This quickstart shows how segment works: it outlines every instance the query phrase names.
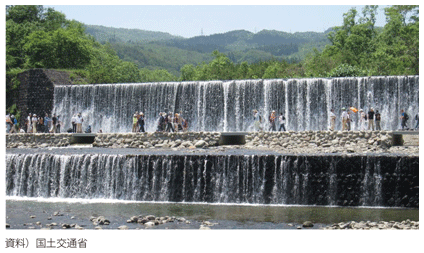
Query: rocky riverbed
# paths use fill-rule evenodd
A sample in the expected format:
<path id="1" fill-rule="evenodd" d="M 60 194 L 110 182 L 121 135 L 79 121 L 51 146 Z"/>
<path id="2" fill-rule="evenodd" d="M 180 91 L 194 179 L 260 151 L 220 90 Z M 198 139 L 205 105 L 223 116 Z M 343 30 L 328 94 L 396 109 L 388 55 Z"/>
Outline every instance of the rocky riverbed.
<path id="1" fill-rule="evenodd" d="M 35 214 L 28 217 L 36 221 L 24 223 L 20 226 L 12 226 L 15 227 L 24 227 L 28 229 L 75 229 L 79 230 L 90 229 L 98 230 L 107 229 L 116 229 L 120 230 L 137 229 L 135 230 L 152 228 L 165 229 L 200 229 L 202 230 L 215 228 L 220 229 L 219 222 L 214 222 L 207 220 L 201 221 L 195 220 L 191 221 L 183 217 L 167 216 L 163 216 L 157 217 L 153 215 L 135 215 L 128 218 L 125 224 L 114 222 L 111 226 L 111 221 L 104 216 L 90 217 L 89 222 L 86 220 L 76 220 L 75 216 L 64 218 L 59 218 L 65 215 L 58 211 L 46 218 L 48 222 L 43 222 L 39 220 Z M 392 221 L 352 221 L 336 223 L 328 226 L 321 224 L 316 225 L 310 221 L 306 221 L 301 224 L 291 223 L 285 223 L 280 228 L 299 229 L 312 229 L 335 230 L 419 230 L 419 221 L 412 221 L 408 219 L 400 222 Z M 6 228 L 10 229 L 11 225 L 6 222 Z M 166 224 L 172 224 L 172 226 L 167 226 Z M 54 219 L 53 217 L 59 217 Z M 52 220 L 57 220 L 56 222 Z"/>
<path id="2" fill-rule="evenodd" d="M 392 221 L 387 222 L 387 221 L 372 222 L 370 221 L 361 221 L 357 222 L 353 221 L 337 223 L 330 226 L 325 227 L 322 229 L 329 230 L 342 230 L 346 229 L 355 230 L 419 230 L 419 221 L 411 221 L 408 219 L 400 222 Z"/>

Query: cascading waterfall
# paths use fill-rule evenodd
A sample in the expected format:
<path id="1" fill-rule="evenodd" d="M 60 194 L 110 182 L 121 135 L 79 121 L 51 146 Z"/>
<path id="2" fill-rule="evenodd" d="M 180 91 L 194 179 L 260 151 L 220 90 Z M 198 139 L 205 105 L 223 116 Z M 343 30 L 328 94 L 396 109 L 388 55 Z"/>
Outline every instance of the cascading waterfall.
<path id="1" fill-rule="evenodd" d="M 321 205 L 356 206 L 407 206 L 418 207 L 418 157 L 392 156 L 301 156 L 279 155 L 118 155 L 92 154 L 63 155 L 53 154 L 6 154 L 6 194 L 10 196 L 70 198 L 90 199 L 94 198 L 145 201 L 227 203 Z"/>
<path id="2" fill-rule="evenodd" d="M 382 129 L 395 130 L 400 128 L 399 111 L 404 108 L 410 115 L 411 121 L 419 109 L 419 76 L 390 76 L 383 77 L 290 79 L 184 82 L 143 83 L 127 84 L 71 85 L 55 85 L 55 92 L 53 113 L 60 116 L 64 125 L 62 129 L 71 128 L 71 118 L 73 114 L 81 112 L 84 119 L 84 125 L 91 125 L 94 132 L 101 129 L 105 132 L 130 132 L 132 127 L 132 117 L 135 112 L 144 112 L 146 119 L 146 131 L 156 131 L 159 112 L 181 113 L 188 121 L 190 131 L 253 131 L 253 110 L 257 109 L 264 119 L 263 129 L 269 130 L 267 119 L 271 111 L 275 110 L 278 114 L 283 113 L 286 118 L 286 129 L 295 131 L 312 130 L 327 130 L 330 122 L 328 113 L 332 107 L 340 118 L 341 108 L 353 106 L 367 111 L 372 107 L 380 111 Z M 353 114 L 353 130 L 357 130 L 358 115 Z M 337 119 L 336 128 L 341 130 L 341 122 Z"/>

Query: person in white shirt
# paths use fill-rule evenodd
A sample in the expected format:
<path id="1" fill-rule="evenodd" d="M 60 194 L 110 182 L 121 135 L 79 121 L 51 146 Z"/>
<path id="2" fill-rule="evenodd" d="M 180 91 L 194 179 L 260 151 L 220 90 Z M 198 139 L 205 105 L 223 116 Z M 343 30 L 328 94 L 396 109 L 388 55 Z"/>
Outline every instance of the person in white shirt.
<path id="1" fill-rule="evenodd" d="M 32 119 L 32 115 L 30 112 L 27 118 L 27 133 L 31 133 L 32 131 L 32 123 L 31 125 Z"/>
<path id="2" fill-rule="evenodd" d="M 334 112 L 334 109 L 331 109 L 329 116 L 330 116 L 330 130 L 333 131 L 334 131 L 335 127 L 336 116 Z"/>
<path id="3" fill-rule="evenodd" d="M 279 130 L 280 132 L 282 128 L 284 132 L 285 130 L 286 132 L 285 125 L 285 118 L 281 112 L 278 119 L 279 120 L 280 128 L 279 126 Z"/>
<path id="4" fill-rule="evenodd" d="M 77 133 L 82 133 L 82 125 L 83 119 L 81 115 L 81 114 L 80 112 L 76 118 L 76 122 L 75 120 L 77 126 L 77 130 L 76 128 Z"/>
<path id="5" fill-rule="evenodd" d="M 72 129 L 72 133 L 76 133 L 76 114 L 73 114 L 72 119 L 71 117 Z"/>
<path id="6" fill-rule="evenodd" d="M 345 108 L 343 106 L 342 111 L 342 116 L 341 114 L 342 122 L 342 131 L 344 131 L 348 129 L 347 126 L 348 115 Z"/>
<path id="7" fill-rule="evenodd" d="M 33 133 L 37 133 L 36 127 L 38 120 L 37 116 L 36 115 L 35 113 L 32 118 L 32 129 Z"/>
<path id="8" fill-rule="evenodd" d="M 366 116 L 365 112 L 361 109 L 358 111 L 360 112 L 359 123 L 360 129 L 361 131 L 365 131 L 366 129 Z"/>

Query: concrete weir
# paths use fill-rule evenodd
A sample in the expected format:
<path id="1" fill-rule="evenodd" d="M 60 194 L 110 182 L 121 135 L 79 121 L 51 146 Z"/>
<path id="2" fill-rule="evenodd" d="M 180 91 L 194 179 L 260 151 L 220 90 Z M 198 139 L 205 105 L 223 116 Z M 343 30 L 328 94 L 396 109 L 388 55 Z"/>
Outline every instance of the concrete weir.
<path id="1" fill-rule="evenodd" d="M 243 150 L 237 149 L 230 153 L 226 151 L 193 153 L 189 150 L 162 153 L 151 151 L 128 149 L 70 149 L 66 150 L 62 149 L 16 149 L 6 156 L 6 196 L 57 198 L 79 198 L 88 199 L 99 198 L 142 201 L 229 203 L 308 205 L 402 207 L 419 208 L 419 156 L 363 154 L 349 155 L 322 154 L 292 155 L 269 152 Z"/>

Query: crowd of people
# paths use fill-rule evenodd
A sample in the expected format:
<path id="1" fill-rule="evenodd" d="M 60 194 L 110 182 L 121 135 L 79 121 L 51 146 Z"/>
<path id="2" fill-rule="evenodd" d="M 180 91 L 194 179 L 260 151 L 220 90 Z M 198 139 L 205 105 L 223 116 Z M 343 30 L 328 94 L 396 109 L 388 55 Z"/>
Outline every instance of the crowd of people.
<path id="1" fill-rule="evenodd" d="M 268 118 L 269 123 L 269 127 L 268 131 L 276 131 L 277 125 L 276 125 L 278 122 L 279 130 L 277 131 L 282 131 L 280 130 L 286 131 L 285 124 L 285 116 L 281 112 L 277 119 L 277 115 L 275 110 L 273 110 L 270 114 Z M 263 130 L 263 119 L 260 113 L 259 113 L 257 109 L 253 110 L 254 128 L 255 131 L 259 131 Z"/>
<path id="2" fill-rule="evenodd" d="M 14 115 L 6 115 L 6 132 L 9 133 L 59 133 L 62 122 L 61 123 L 60 117 L 54 114 L 52 118 L 49 117 L 47 113 L 43 116 L 38 116 L 35 114 L 29 113 L 27 117 L 26 117 L 22 126 L 19 126 L 18 122 Z"/>
<path id="3" fill-rule="evenodd" d="M 44 117 L 40 116 L 37 116 L 37 114 L 29 113 L 25 119 L 24 124 L 20 127 L 17 120 L 14 115 L 6 114 L 6 133 L 60 133 L 63 122 L 61 121 L 60 117 L 55 114 L 50 118 L 47 112 Z M 74 114 L 71 120 L 72 127 L 66 131 L 69 133 L 82 133 L 82 125 L 83 119 L 80 112 L 79 114 Z M 85 132 L 91 132 L 91 126 L 88 126 Z"/>
<path id="4" fill-rule="evenodd" d="M 378 110 L 374 111 L 374 108 L 370 108 L 366 114 L 363 109 L 356 109 L 355 107 L 351 107 L 347 108 L 343 107 L 341 117 L 342 127 L 341 131 L 348 131 L 352 130 L 353 114 L 358 113 L 359 120 L 358 121 L 358 130 L 363 131 L 370 130 L 375 131 L 381 131 L 381 115 Z M 277 118 L 276 110 L 273 110 L 268 117 L 269 127 L 268 131 L 277 131 L 277 123 L 279 126 L 278 131 L 286 131 L 286 119 L 282 112 Z M 263 130 L 263 119 L 259 112 L 255 109 L 253 110 L 254 126 L 254 131 L 259 131 Z M 403 110 L 401 110 L 401 118 L 400 116 L 402 130 L 409 130 L 408 123 L 409 115 Z M 330 130 L 333 131 L 335 130 L 336 120 L 337 116 L 332 108 L 329 114 L 330 120 Z M 414 130 L 419 130 L 419 115 L 417 114 L 414 119 L 416 120 L 416 124 Z"/>
<path id="5" fill-rule="evenodd" d="M 133 116 L 133 123 L 132 132 L 145 132 L 145 127 L 144 129 L 145 123 L 145 119 L 144 114 L 143 112 L 137 113 L 139 112 L 135 112 L 135 114 Z"/>
<path id="6" fill-rule="evenodd" d="M 71 116 L 71 121 L 72 129 L 68 129 L 67 132 L 72 133 L 82 133 L 82 124 L 84 120 L 80 113 L 76 114 L 73 114 L 72 118 Z M 91 126 L 89 125 L 85 131 L 85 133 L 91 133 Z"/>
<path id="7" fill-rule="evenodd" d="M 160 112 L 158 117 L 157 124 L 156 132 L 179 132 L 183 131 L 184 132 L 188 131 L 188 120 L 182 117 L 181 113 L 177 113 L 173 114 L 171 112 L 167 113 L 163 112 Z M 145 117 L 143 113 L 134 112 L 133 119 L 132 132 L 145 132 Z"/>
<path id="8" fill-rule="evenodd" d="M 351 131 L 351 122 L 353 121 L 352 116 L 353 113 L 358 113 L 359 120 L 358 121 L 358 130 L 365 131 L 365 130 L 380 131 L 381 129 L 381 115 L 378 110 L 374 111 L 374 107 L 373 109 L 372 106 L 366 114 L 363 109 L 357 109 L 353 107 L 350 107 L 347 109 L 343 106 L 341 115 L 342 127 L 342 131 L 346 130 L 347 131 Z M 403 110 L 401 110 L 401 118 L 400 116 L 401 124 L 401 130 L 409 130 L 408 123 L 409 115 Z M 335 130 L 335 123 L 337 118 L 334 112 L 334 109 L 331 109 L 330 114 L 330 130 Z M 419 118 L 418 113 L 415 117 L 416 123 L 415 130 L 418 130 L 419 124 Z"/>
<path id="9" fill-rule="evenodd" d="M 60 133 L 62 122 L 59 117 L 55 114 L 51 117 L 46 113 L 44 117 L 29 113 L 29 115 L 25 118 L 24 125 L 20 128 L 16 117 L 12 114 L 6 114 L 6 133 Z M 357 109 L 353 107 L 347 108 L 343 107 L 341 117 L 342 127 L 341 131 L 348 131 L 352 130 L 351 123 L 353 120 L 352 115 L 358 113 L 358 130 L 364 131 L 367 130 L 381 130 L 381 115 L 379 111 L 372 108 L 366 114 L 363 109 Z M 160 112 L 157 122 L 157 132 L 184 132 L 188 131 L 188 120 L 182 117 L 181 113 L 168 113 Z M 282 112 L 277 116 L 276 112 L 274 109 L 268 117 L 269 125 L 268 131 L 277 131 L 277 123 L 278 125 L 278 131 L 286 131 L 286 119 Z M 145 132 L 145 117 L 143 113 L 134 112 L 133 119 L 132 132 Z M 72 127 L 67 130 L 68 133 L 82 133 L 82 124 L 84 120 L 80 113 L 74 114 L 71 120 Z M 264 130 L 263 125 L 263 119 L 258 110 L 253 110 L 253 118 L 254 122 L 253 126 L 255 131 L 260 131 Z M 402 109 L 400 118 L 402 130 L 409 130 L 408 123 L 409 115 Z M 334 131 L 337 117 L 332 108 L 329 114 L 330 120 L 330 130 Z M 416 124 L 414 130 L 419 130 L 419 116 L 417 113 L 415 117 Z M 91 133 L 91 128 L 90 124 L 84 132 Z M 101 128 L 98 133 L 102 133 Z"/>

